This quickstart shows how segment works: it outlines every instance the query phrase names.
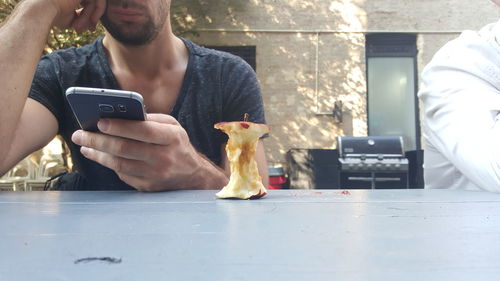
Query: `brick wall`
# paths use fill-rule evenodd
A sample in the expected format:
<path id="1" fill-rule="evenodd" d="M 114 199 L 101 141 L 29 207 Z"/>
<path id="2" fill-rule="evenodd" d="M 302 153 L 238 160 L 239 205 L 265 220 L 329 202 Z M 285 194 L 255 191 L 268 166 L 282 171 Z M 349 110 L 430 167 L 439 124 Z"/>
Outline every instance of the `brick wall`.
<path id="1" fill-rule="evenodd" d="M 410 32 L 418 34 L 418 68 L 420 72 L 443 43 L 455 37 L 464 29 L 477 29 L 486 24 L 498 20 L 500 9 L 486 0 L 336 0 L 185 0 L 186 7 L 176 15 L 189 17 L 199 36 L 187 36 L 197 43 L 207 45 L 257 45 L 257 72 L 263 91 L 267 119 L 271 129 L 271 135 L 266 141 L 267 156 L 270 164 L 284 163 L 284 154 L 291 148 L 335 148 L 335 137 L 341 135 L 367 135 L 365 57 L 364 36 L 366 32 Z M 346 110 L 343 123 L 336 123 L 332 116 L 321 114 L 332 111 L 334 101 L 343 101 Z"/>

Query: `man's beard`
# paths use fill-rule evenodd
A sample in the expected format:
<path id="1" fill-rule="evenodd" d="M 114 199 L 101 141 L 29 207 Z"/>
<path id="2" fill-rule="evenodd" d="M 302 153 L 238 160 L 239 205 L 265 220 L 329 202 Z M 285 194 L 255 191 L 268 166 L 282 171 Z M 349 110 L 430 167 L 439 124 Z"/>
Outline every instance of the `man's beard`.
<path id="1" fill-rule="evenodd" d="M 111 35 L 115 39 L 125 45 L 132 46 L 139 46 L 144 45 L 150 42 L 156 38 L 162 26 L 156 26 L 150 17 L 148 17 L 148 20 L 139 27 L 136 28 L 132 31 L 127 30 L 124 25 L 117 24 L 109 19 L 106 14 L 101 18 L 102 24 Z"/>
<path id="2" fill-rule="evenodd" d="M 102 16 L 101 21 L 103 25 L 113 38 L 125 45 L 132 46 L 139 46 L 147 44 L 156 38 L 164 25 L 169 13 L 169 5 L 162 1 L 158 9 L 158 17 L 159 23 L 155 23 L 152 16 L 148 14 L 145 7 L 130 0 L 108 0 L 108 5 L 119 5 L 125 7 L 131 7 L 142 10 L 147 14 L 147 21 L 140 26 L 132 26 L 133 30 L 126 28 L 127 23 L 120 24 L 109 19 L 107 12 Z"/>

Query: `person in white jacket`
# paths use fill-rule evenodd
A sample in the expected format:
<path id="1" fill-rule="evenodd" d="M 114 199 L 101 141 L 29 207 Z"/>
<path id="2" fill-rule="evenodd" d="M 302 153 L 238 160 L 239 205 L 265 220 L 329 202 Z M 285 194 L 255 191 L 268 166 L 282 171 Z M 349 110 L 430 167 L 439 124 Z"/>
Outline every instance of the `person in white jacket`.
<path id="1" fill-rule="evenodd" d="M 432 60 L 425 68 L 422 74 L 422 86 L 418 95 L 424 106 L 424 139 L 425 143 L 424 162 L 425 188 L 439 188 L 477 190 L 500 192 L 500 22 L 487 25 L 477 32 L 465 31 L 456 39 L 449 42 L 437 52 Z M 493 0 L 494 3 L 500 6 L 500 0 Z"/>

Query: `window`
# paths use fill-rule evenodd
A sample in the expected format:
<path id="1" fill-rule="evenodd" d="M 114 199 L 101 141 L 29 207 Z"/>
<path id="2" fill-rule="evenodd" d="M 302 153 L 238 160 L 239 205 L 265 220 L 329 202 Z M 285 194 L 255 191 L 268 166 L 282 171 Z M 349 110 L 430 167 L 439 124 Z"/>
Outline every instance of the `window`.
<path id="1" fill-rule="evenodd" d="M 403 136 L 406 151 L 420 149 L 420 139 L 418 110 L 416 56 L 416 34 L 397 34 L 385 33 L 383 34 L 370 34 L 366 35 L 367 53 L 367 68 L 368 124 L 368 135 L 392 136 Z"/>

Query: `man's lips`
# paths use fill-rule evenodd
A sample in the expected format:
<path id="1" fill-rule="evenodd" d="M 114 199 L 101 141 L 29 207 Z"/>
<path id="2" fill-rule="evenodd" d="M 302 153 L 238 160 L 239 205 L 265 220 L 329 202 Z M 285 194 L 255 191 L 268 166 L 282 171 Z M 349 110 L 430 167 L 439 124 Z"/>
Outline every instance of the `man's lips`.
<path id="1" fill-rule="evenodd" d="M 142 11 L 134 9 L 126 9 L 119 7 L 114 8 L 114 7 L 108 9 L 108 13 L 116 16 L 120 18 L 127 19 L 136 19 L 142 17 L 144 15 Z"/>

